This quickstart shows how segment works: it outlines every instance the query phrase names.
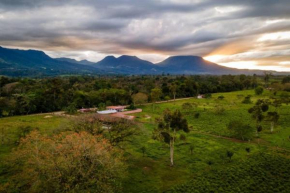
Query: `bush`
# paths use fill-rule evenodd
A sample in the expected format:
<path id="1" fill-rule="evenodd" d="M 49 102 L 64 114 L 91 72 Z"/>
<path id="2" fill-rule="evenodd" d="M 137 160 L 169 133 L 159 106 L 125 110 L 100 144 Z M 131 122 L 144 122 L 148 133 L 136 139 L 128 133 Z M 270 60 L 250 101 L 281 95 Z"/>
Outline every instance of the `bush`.
<path id="1" fill-rule="evenodd" d="M 181 134 L 179 138 L 180 140 L 185 141 L 186 140 L 186 136 L 183 134 Z"/>
<path id="2" fill-rule="evenodd" d="M 200 113 L 198 112 L 196 112 L 194 116 L 197 120 L 200 116 Z"/>
<path id="3" fill-rule="evenodd" d="M 218 96 L 219 101 L 220 100 L 223 100 L 225 98 L 222 94 L 221 96 Z"/>
<path id="4" fill-rule="evenodd" d="M 212 96 L 212 94 L 210 93 L 208 93 L 203 96 L 207 99 L 210 99 Z"/>
<path id="5" fill-rule="evenodd" d="M 132 102 L 128 108 L 127 106 L 127 109 L 134 110 L 137 108 L 135 106 Z"/>
<path id="6" fill-rule="evenodd" d="M 251 98 L 251 96 L 249 95 L 247 96 L 246 96 L 242 102 L 244 104 L 251 104 L 252 103 Z"/>
<path id="7" fill-rule="evenodd" d="M 255 94 L 257 95 L 261 95 L 263 93 L 264 89 L 260 86 L 256 88 L 255 89 Z"/>

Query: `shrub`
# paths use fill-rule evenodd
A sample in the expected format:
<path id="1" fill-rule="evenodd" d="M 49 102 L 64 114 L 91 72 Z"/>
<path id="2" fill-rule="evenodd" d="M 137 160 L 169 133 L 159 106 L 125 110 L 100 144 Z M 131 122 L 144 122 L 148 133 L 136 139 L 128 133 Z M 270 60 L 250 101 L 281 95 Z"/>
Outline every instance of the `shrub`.
<path id="1" fill-rule="evenodd" d="M 249 95 L 247 96 L 246 96 L 242 102 L 244 104 L 251 104 L 252 103 L 251 98 L 251 96 Z"/>
<path id="2" fill-rule="evenodd" d="M 180 135 L 180 140 L 185 141 L 186 140 L 186 136 L 183 134 Z"/>
<path id="3" fill-rule="evenodd" d="M 194 116 L 197 120 L 200 116 L 200 113 L 198 112 L 196 112 Z"/>
<path id="4" fill-rule="evenodd" d="M 203 96 L 207 99 L 208 99 L 212 97 L 212 94 L 210 93 L 208 93 Z"/>
<path id="5" fill-rule="evenodd" d="M 257 95 L 261 95 L 263 93 L 264 89 L 260 86 L 259 85 L 256 89 L 255 87 L 255 94 Z"/>
<path id="6" fill-rule="evenodd" d="M 135 106 L 132 102 L 128 108 L 127 106 L 127 109 L 134 110 L 137 108 Z"/>

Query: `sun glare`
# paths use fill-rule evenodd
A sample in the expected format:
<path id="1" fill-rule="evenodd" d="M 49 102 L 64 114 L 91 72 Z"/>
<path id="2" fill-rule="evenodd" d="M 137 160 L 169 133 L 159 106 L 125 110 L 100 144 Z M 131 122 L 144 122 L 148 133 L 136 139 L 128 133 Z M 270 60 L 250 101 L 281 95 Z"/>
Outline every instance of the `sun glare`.
<path id="1" fill-rule="evenodd" d="M 290 31 L 286 31 L 288 32 L 282 32 L 270 33 L 262 35 L 257 41 L 259 42 L 268 41 L 283 40 L 290 40 Z"/>

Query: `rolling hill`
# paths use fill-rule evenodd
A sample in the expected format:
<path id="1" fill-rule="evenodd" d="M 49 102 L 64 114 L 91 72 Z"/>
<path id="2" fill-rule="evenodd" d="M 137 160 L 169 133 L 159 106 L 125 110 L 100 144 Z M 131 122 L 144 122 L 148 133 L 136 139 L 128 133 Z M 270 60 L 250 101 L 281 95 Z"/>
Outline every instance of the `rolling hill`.
<path id="1" fill-rule="evenodd" d="M 17 76 L 50 76 L 68 74 L 91 74 L 102 73 L 98 69 L 89 66 L 73 63 L 66 61 L 60 61 L 52 58 L 45 54 L 44 52 L 35 50 L 27 50 L 9 49 L 0 47 L 0 75 Z"/>

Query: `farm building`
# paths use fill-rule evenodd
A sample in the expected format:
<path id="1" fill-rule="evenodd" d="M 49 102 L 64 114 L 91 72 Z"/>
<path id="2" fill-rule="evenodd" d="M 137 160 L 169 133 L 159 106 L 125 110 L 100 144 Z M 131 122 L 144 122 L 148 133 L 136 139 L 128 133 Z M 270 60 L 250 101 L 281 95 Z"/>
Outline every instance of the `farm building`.
<path id="1" fill-rule="evenodd" d="M 120 112 L 125 111 L 123 110 L 127 107 L 125 106 L 109 106 L 105 108 L 108 110 L 117 110 L 115 111 Z"/>
<path id="2" fill-rule="evenodd" d="M 82 109 L 77 110 L 82 113 L 91 112 L 91 109 L 82 108 Z"/>
<path id="3" fill-rule="evenodd" d="M 118 112 L 115 110 L 105 110 L 101 111 L 97 111 L 98 114 L 105 114 L 103 115 L 107 114 L 111 114 L 116 113 Z"/>
<path id="4" fill-rule="evenodd" d="M 198 95 L 197 97 L 198 99 L 202 99 L 205 98 L 204 95 Z"/>

